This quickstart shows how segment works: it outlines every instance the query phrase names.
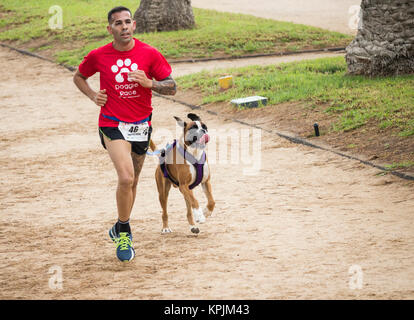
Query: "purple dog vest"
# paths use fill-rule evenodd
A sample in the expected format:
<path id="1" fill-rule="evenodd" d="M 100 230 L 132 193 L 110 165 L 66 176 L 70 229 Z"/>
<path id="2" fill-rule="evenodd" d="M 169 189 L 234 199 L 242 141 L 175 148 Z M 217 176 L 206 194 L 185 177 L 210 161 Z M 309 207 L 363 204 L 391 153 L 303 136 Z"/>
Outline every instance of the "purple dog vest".
<path id="1" fill-rule="evenodd" d="M 199 185 L 203 179 L 203 169 L 206 159 L 206 155 L 204 151 L 201 158 L 199 162 L 193 155 L 189 153 L 184 149 L 180 147 L 180 146 L 175 139 L 174 142 L 166 151 L 165 149 L 161 152 L 160 161 L 160 166 L 163 173 L 164 177 L 169 179 L 175 185 L 179 186 L 179 182 L 174 179 L 169 173 L 166 166 L 165 161 L 166 154 L 170 151 L 175 147 L 183 158 L 191 163 L 194 167 L 196 171 L 196 178 L 194 182 L 189 187 L 189 189 L 192 189 Z"/>

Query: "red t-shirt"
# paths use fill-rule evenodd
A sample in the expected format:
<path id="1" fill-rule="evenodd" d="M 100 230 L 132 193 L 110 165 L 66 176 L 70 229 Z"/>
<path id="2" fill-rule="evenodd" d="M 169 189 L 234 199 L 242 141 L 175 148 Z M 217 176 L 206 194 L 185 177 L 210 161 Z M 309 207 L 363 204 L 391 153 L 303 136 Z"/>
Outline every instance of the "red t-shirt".
<path id="1" fill-rule="evenodd" d="M 134 38 L 135 45 L 130 51 L 119 51 L 113 48 L 112 43 L 93 50 L 86 56 L 79 66 L 79 71 L 84 77 L 89 77 L 100 71 L 100 90 L 106 89 L 107 99 L 106 103 L 101 109 L 99 120 L 99 127 L 118 127 L 118 121 L 112 120 L 105 117 L 102 115 L 125 122 L 136 122 L 146 118 L 151 114 L 153 109 L 151 103 L 152 93 L 151 89 L 143 87 L 136 82 L 128 81 L 128 72 L 134 71 L 138 69 L 145 71 L 148 78 L 159 81 L 164 79 L 170 75 L 172 70 L 166 59 L 154 48 Z"/>

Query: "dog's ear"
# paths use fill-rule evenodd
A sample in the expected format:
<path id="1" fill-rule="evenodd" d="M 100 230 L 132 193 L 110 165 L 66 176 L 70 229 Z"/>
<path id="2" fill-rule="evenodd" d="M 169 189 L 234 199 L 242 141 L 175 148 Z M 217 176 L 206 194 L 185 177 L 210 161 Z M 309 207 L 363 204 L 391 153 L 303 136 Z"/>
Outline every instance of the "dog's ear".
<path id="1" fill-rule="evenodd" d="M 178 117 L 174 116 L 174 117 L 176 121 L 179 126 L 185 128 L 186 126 L 186 122 L 185 122 L 181 119 Z"/>
<path id="2" fill-rule="evenodd" d="M 200 117 L 197 115 L 193 113 L 190 113 L 186 116 L 193 121 L 201 121 Z"/>

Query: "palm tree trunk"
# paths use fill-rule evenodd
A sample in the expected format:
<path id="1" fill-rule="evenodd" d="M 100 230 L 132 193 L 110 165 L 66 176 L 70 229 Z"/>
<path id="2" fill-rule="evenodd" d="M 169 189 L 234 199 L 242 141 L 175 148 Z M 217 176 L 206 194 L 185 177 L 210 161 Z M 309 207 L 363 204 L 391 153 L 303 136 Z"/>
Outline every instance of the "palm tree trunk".
<path id="1" fill-rule="evenodd" d="M 137 25 L 136 32 L 138 33 L 149 32 L 168 31 L 193 28 L 195 24 L 193 12 L 191 4 L 191 0 L 141 0 L 140 6 L 134 14 L 134 19 Z"/>
<path id="2" fill-rule="evenodd" d="M 361 6 L 362 20 L 356 37 L 346 49 L 346 59 L 348 66 L 348 73 L 351 74 L 373 76 L 382 76 L 414 73 L 414 0 L 362 0 Z"/>

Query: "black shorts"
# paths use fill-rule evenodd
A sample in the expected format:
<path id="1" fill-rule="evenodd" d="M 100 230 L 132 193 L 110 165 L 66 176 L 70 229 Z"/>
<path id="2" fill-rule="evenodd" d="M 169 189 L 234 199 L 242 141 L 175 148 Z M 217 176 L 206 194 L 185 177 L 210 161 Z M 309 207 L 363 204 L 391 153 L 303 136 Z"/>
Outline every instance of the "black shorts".
<path id="1" fill-rule="evenodd" d="M 101 141 L 102 145 L 106 150 L 106 148 L 103 136 L 104 135 L 110 140 L 116 140 L 120 139 L 125 140 L 124 136 L 122 134 L 118 128 L 119 127 L 99 127 L 99 134 Z M 134 142 L 129 141 L 131 144 L 131 151 L 139 155 L 145 154 L 148 149 L 152 131 L 152 126 L 149 127 L 148 137 L 148 141 L 140 142 Z"/>

